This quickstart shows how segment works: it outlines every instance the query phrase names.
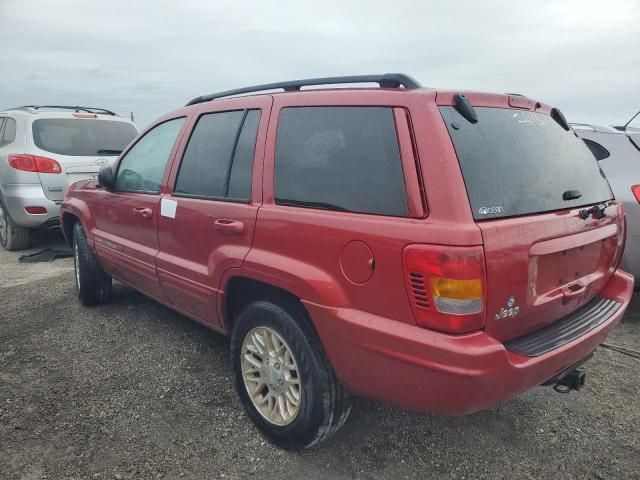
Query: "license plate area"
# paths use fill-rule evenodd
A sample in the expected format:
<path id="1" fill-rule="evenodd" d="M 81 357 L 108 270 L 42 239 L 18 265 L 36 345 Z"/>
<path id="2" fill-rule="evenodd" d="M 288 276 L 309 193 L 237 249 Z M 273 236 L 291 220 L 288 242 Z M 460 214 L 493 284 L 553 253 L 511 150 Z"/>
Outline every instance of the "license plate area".
<path id="1" fill-rule="evenodd" d="M 530 257 L 530 271 L 529 280 L 534 296 L 546 295 L 567 286 L 568 290 L 578 290 L 604 274 L 610 266 L 614 256 L 617 244 L 617 239 L 613 237 L 577 247 L 552 253 Z"/>

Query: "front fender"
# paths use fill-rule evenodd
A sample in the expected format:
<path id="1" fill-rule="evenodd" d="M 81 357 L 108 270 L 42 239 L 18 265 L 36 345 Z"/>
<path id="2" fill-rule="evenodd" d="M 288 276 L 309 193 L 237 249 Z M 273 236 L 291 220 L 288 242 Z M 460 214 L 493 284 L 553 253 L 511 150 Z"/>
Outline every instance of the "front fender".
<path id="1" fill-rule="evenodd" d="M 72 241 L 72 228 L 75 221 L 74 217 L 80 221 L 87 237 L 88 245 L 93 246 L 93 237 L 92 233 L 95 227 L 95 222 L 86 202 L 80 198 L 67 196 L 61 207 L 61 224 L 66 243 L 71 247 Z"/>

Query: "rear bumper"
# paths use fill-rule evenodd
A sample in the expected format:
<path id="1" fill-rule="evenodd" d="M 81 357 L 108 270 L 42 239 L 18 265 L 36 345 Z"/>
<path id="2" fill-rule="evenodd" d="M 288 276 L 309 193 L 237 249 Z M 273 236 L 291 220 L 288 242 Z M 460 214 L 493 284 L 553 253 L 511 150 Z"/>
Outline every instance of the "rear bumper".
<path id="1" fill-rule="evenodd" d="M 55 224 L 56 220 L 59 216 L 60 206 L 45 196 L 41 184 L 13 184 L 4 186 L 3 197 L 6 206 L 13 221 L 20 226 L 33 228 L 51 224 Z M 32 206 L 45 207 L 47 214 L 30 214 L 26 212 L 25 207 Z"/>
<path id="2" fill-rule="evenodd" d="M 461 415 L 484 409 L 543 383 L 590 354 L 604 339 L 620 321 L 631 299 L 633 291 L 633 277 L 625 272 L 617 270 L 599 296 L 620 302 L 622 306 L 604 322 L 573 341 L 535 357 L 527 357 L 507 350 L 504 344 L 482 332 L 454 336 L 440 333 L 350 309 L 330 308 L 305 302 L 338 377 L 345 387 L 354 394 L 413 410 L 426 411 L 447 415 Z"/>

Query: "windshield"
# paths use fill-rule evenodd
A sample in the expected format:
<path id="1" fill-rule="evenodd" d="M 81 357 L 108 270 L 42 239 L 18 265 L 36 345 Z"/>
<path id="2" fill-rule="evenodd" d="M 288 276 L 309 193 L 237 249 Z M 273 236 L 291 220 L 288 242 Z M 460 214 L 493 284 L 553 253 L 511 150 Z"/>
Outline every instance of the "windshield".
<path id="1" fill-rule="evenodd" d="M 128 122 L 106 120 L 54 118 L 55 119 L 40 119 L 33 122 L 33 136 L 36 146 L 41 149 L 56 154 L 72 156 L 101 156 L 118 155 L 138 133 L 135 127 Z"/>
<path id="2" fill-rule="evenodd" d="M 496 108 L 475 108 L 479 121 L 472 125 L 452 107 L 441 107 L 440 110 L 454 144 L 473 211 L 474 218 L 478 220 L 536 213 L 576 207 L 605 201 L 612 198 L 611 190 L 593 155 L 585 144 L 571 131 L 566 131 L 547 114 Z"/>

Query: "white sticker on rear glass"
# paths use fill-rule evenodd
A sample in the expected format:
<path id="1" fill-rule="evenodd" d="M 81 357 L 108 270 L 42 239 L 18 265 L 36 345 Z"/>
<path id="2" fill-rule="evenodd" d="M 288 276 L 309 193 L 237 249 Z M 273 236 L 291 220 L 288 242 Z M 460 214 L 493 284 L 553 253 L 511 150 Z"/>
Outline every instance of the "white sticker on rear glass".
<path id="1" fill-rule="evenodd" d="M 161 207 L 160 212 L 161 216 L 171 218 L 175 218 L 176 215 L 177 203 L 175 200 L 168 199 L 166 198 L 162 198 L 161 203 Z"/>
<path id="2" fill-rule="evenodd" d="M 479 214 L 482 215 L 495 214 L 504 213 L 504 208 L 501 206 L 492 206 L 490 207 L 480 207 L 479 210 Z"/>

